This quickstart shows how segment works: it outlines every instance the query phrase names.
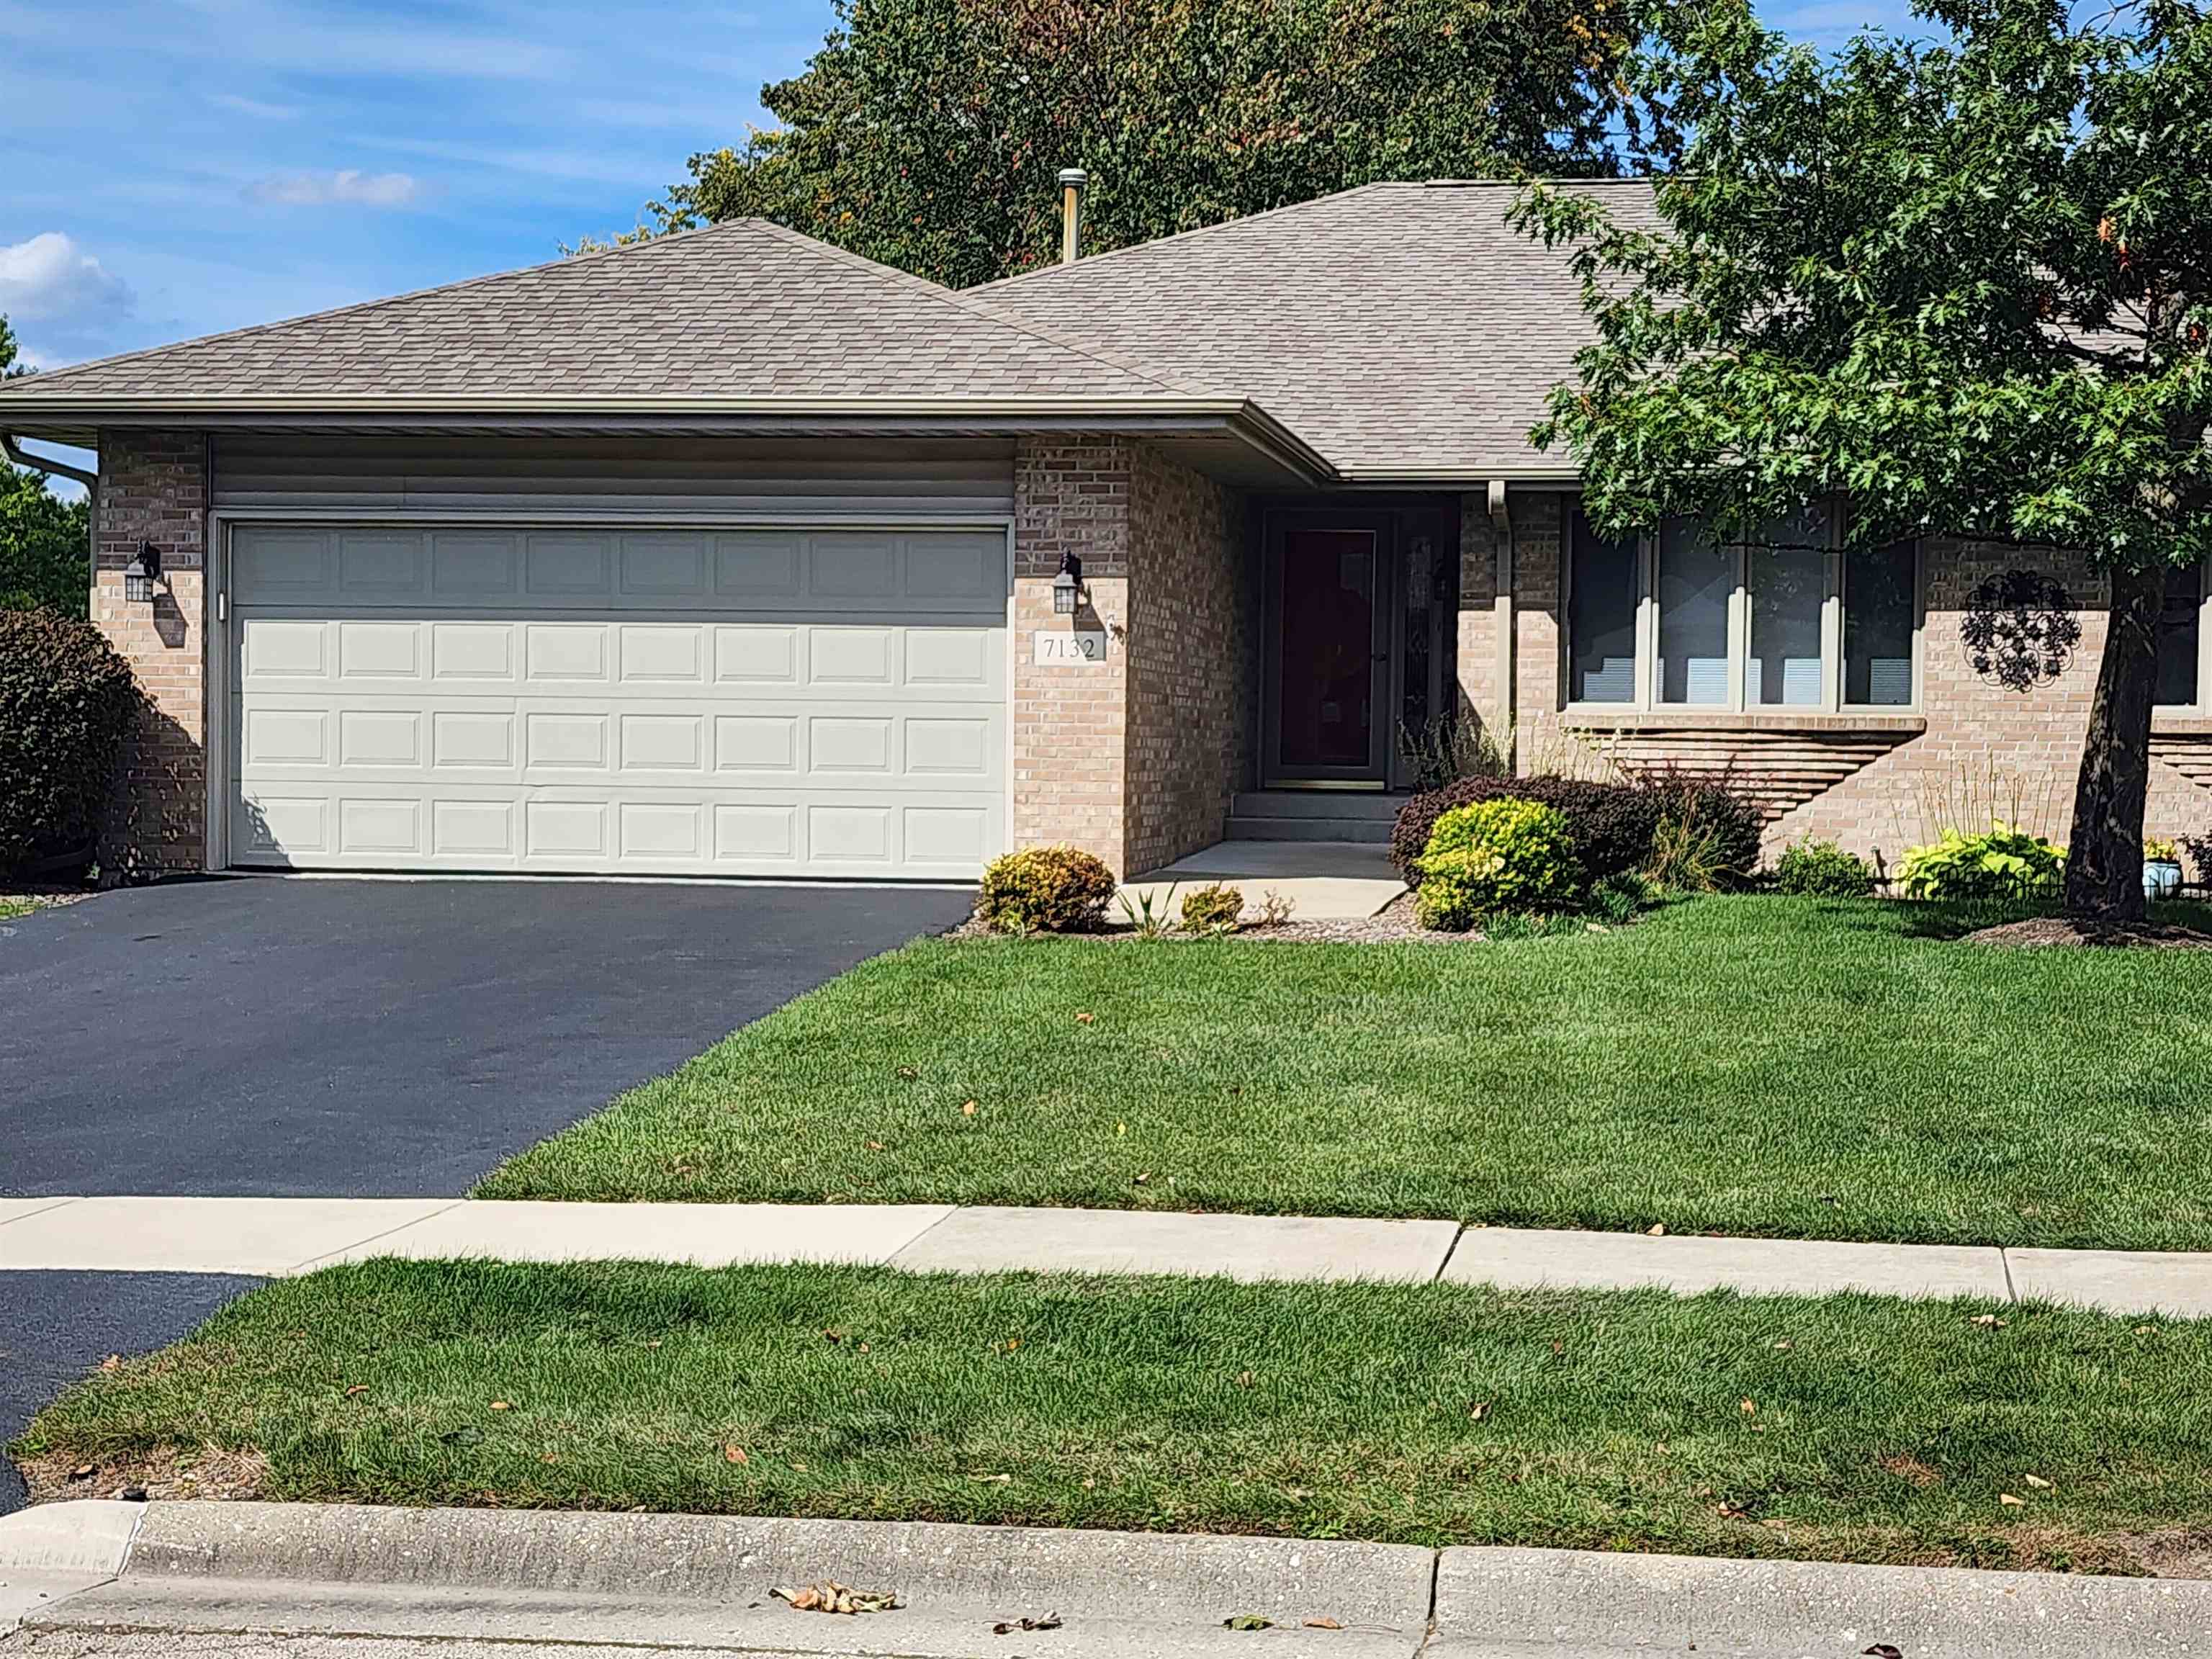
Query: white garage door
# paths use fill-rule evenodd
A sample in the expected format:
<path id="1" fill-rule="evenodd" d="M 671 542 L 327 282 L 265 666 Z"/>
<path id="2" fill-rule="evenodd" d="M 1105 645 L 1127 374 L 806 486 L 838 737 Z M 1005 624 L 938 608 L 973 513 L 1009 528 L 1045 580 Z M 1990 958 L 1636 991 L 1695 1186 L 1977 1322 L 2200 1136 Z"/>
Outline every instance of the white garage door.
<path id="1" fill-rule="evenodd" d="M 1006 544 L 1003 532 L 422 527 L 237 526 L 229 542 L 233 700 L 230 862 L 246 866 L 969 878 L 1006 846 Z"/>

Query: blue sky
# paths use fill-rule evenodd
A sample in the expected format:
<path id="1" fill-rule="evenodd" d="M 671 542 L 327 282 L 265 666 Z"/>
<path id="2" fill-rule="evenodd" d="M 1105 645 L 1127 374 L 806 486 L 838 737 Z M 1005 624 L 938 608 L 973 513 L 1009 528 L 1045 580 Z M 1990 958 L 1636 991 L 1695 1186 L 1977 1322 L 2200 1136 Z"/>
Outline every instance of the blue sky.
<path id="1" fill-rule="evenodd" d="M 629 228 L 694 150 L 737 140 L 763 115 L 758 88 L 800 67 L 830 21 L 828 0 L 761 0 L 753 4 L 560 0 L 0 0 L 0 301 L 33 363 L 50 367 L 555 258 L 562 240 Z M 1863 21 L 1899 22 L 1905 0 L 1774 0 L 1768 15 L 1794 32 L 1832 43 Z"/>

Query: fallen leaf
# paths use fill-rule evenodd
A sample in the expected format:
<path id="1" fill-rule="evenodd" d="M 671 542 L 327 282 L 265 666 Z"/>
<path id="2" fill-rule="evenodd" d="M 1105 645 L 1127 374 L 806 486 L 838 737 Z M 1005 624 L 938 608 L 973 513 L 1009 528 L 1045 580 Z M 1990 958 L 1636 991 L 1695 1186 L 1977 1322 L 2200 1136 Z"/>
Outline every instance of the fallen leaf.
<path id="1" fill-rule="evenodd" d="M 884 1150 L 884 1143 L 871 1139 L 866 1143 L 867 1150 L 873 1152 L 879 1152 Z"/>
<path id="2" fill-rule="evenodd" d="M 978 1103 L 972 1098 L 964 1103 L 961 1109 L 963 1115 L 970 1116 L 976 1115 L 978 1109 Z"/>
<path id="3" fill-rule="evenodd" d="M 1125 1137 L 1127 1133 L 1126 1121 L 1117 1121 L 1116 1128 L 1117 1136 Z"/>
<path id="4" fill-rule="evenodd" d="M 2002 1328 L 2009 1324 L 2008 1321 L 1992 1313 L 1985 1313 L 1972 1317 L 1972 1322 L 1976 1326 L 1992 1328 Z"/>
<path id="5" fill-rule="evenodd" d="M 656 1339 L 647 1341 L 644 1345 L 648 1350 L 656 1350 L 663 1346 L 663 1340 Z"/>
<path id="6" fill-rule="evenodd" d="M 1481 1421 L 1490 1414 L 1493 1402 L 1490 1401 L 1486 1400 L 1471 1403 L 1468 1413 L 1470 1421 Z"/>
<path id="7" fill-rule="evenodd" d="M 345 1397 L 351 1398 L 368 1391 L 369 1384 L 355 1384 L 345 1389 Z"/>
<path id="8" fill-rule="evenodd" d="M 794 1610 L 849 1615 L 891 1610 L 903 1605 L 896 1592 L 868 1592 L 856 1590 L 833 1579 L 826 1579 L 797 1588 L 776 1587 L 770 1594 L 787 1602 Z"/>
<path id="9" fill-rule="evenodd" d="M 2027 1474 L 2024 1478 L 2026 1482 L 2031 1488 L 2042 1489 L 2051 1489 L 2053 1483 L 2046 1479 L 2033 1474 Z"/>
<path id="10" fill-rule="evenodd" d="M 1665 1236 L 1666 1229 L 1663 1224 L 1656 1224 L 1646 1230 L 1647 1236 L 1656 1237 Z"/>
<path id="11" fill-rule="evenodd" d="M 1266 1630 L 1273 1626 L 1273 1620 L 1261 1615 L 1249 1613 L 1231 1616 L 1223 1620 L 1224 1627 L 1233 1631 L 1249 1632 Z"/>
<path id="12" fill-rule="evenodd" d="M 1744 1397 L 1740 1401 L 1740 1412 L 1746 1416 L 1755 1415 L 1757 1409 L 1756 1403 L 1751 1397 Z"/>
<path id="13" fill-rule="evenodd" d="M 1869 1659 L 1905 1659 L 1901 1650 L 1893 1644 L 1878 1643 L 1862 1651 Z"/>
<path id="14" fill-rule="evenodd" d="M 511 1409 L 510 1403 L 503 1400 L 495 1400 L 489 1403 L 489 1409 L 497 1412 L 504 1412 Z"/>
<path id="15" fill-rule="evenodd" d="M 1094 1013 L 1088 1012 L 1079 1012 L 1074 1016 L 1078 1023 L 1085 1025 L 1089 1025 L 1095 1023 L 1096 1017 Z"/>
<path id="16" fill-rule="evenodd" d="M 825 1328 L 822 1333 L 824 1339 L 834 1346 L 843 1340 L 843 1333 L 834 1328 Z"/>
<path id="17" fill-rule="evenodd" d="M 732 1465 L 744 1466 L 749 1465 L 749 1455 L 742 1448 L 734 1444 L 725 1446 L 725 1461 Z"/>
<path id="18" fill-rule="evenodd" d="M 797 1472 L 806 1472 L 808 1468 L 807 1464 L 804 1461 L 793 1460 L 788 1467 Z"/>
<path id="19" fill-rule="evenodd" d="M 2000 1493 L 2000 1502 L 2002 1506 L 2024 1506 L 2026 1500 L 2012 1493 Z"/>
<path id="20" fill-rule="evenodd" d="M 1095 1490 L 1097 1483 L 1095 1478 L 1085 1478 L 1081 1484 L 1085 1491 Z"/>
<path id="21" fill-rule="evenodd" d="M 1254 1373 L 1248 1370 L 1239 1373 L 1236 1380 L 1238 1387 L 1248 1389 L 1254 1386 Z"/>
<path id="22" fill-rule="evenodd" d="M 104 1372 L 112 1373 L 119 1370 L 122 1364 L 121 1356 L 118 1354 L 111 1354 L 101 1361 L 100 1369 Z"/>
<path id="23" fill-rule="evenodd" d="M 1011 1474 L 1001 1473 L 997 1474 L 977 1475 L 973 1478 L 979 1482 L 988 1484 L 1010 1484 L 1012 1479 Z"/>
<path id="24" fill-rule="evenodd" d="M 1308 1617 L 1302 1621 L 1304 1627 L 1322 1630 L 1340 1630 L 1344 1627 L 1340 1621 L 1327 1616 Z"/>
<path id="25" fill-rule="evenodd" d="M 1134 1179 L 1133 1184 L 1141 1185 L 1147 1183 L 1151 1178 L 1149 1170 L 1137 1174 Z"/>
<path id="26" fill-rule="evenodd" d="M 1775 1350 L 1781 1351 L 1791 1350 L 1793 1345 L 1788 1339 L 1782 1339 L 1775 1341 L 1772 1346 Z"/>
<path id="27" fill-rule="evenodd" d="M 1063 1621 L 1056 1613 L 1048 1613 L 1039 1619 L 1025 1616 L 1015 1620 L 1001 1621 L 993 1625 L 993 1634 L 1002 1635 L 1017 1632 L 1050 1631 L 1060 1628 Z"/>
<path id="28" fill-rule="evenodd" d="M 73 1482 L 89 1479 L 95 1472 L 95 1466 L 88 1464 L 76 1468 L 71 1470 L 68 1478 Z"/>
<path id="29" fill-rule="evenodd" d="M 910 1066 L 901 1066 L 896 1068 L 896 1075 L 902 1079 L 913 1080 L 918 1078 L 919 1074 L 917 1068 Z"/>

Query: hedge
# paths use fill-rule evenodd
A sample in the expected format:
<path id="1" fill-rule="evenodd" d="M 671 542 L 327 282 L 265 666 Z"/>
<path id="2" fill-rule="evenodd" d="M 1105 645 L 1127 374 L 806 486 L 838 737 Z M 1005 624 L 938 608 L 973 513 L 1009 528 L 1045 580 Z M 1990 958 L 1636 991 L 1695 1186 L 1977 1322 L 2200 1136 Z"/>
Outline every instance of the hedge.
<path id="1" fill-rule="evenodd" d="M 89 848 L 97 836 L 122 744 L 142 698 L 129 666 L 92 623 L 46 611 L 0 611 L 0 872 Z"/>

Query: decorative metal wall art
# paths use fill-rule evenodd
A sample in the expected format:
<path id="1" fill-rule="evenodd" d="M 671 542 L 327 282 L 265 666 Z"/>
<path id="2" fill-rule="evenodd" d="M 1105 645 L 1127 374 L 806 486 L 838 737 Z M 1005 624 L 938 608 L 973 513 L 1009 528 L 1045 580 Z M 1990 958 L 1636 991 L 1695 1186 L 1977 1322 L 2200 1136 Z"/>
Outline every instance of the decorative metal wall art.
<path id="1" fill-rule="evenodd" d="M 1960 628 L 1966 661 L 1978 676 L 2013 690 L 2025 692 L 2051 683 L 2066 669 L 2081 639 L 2081 629 L 2075 608 L 2065 589 L 2052 579 L 2035 572 L 2014 569 L 1996 574 L 1980 583 L 1968 598 Z"/>

